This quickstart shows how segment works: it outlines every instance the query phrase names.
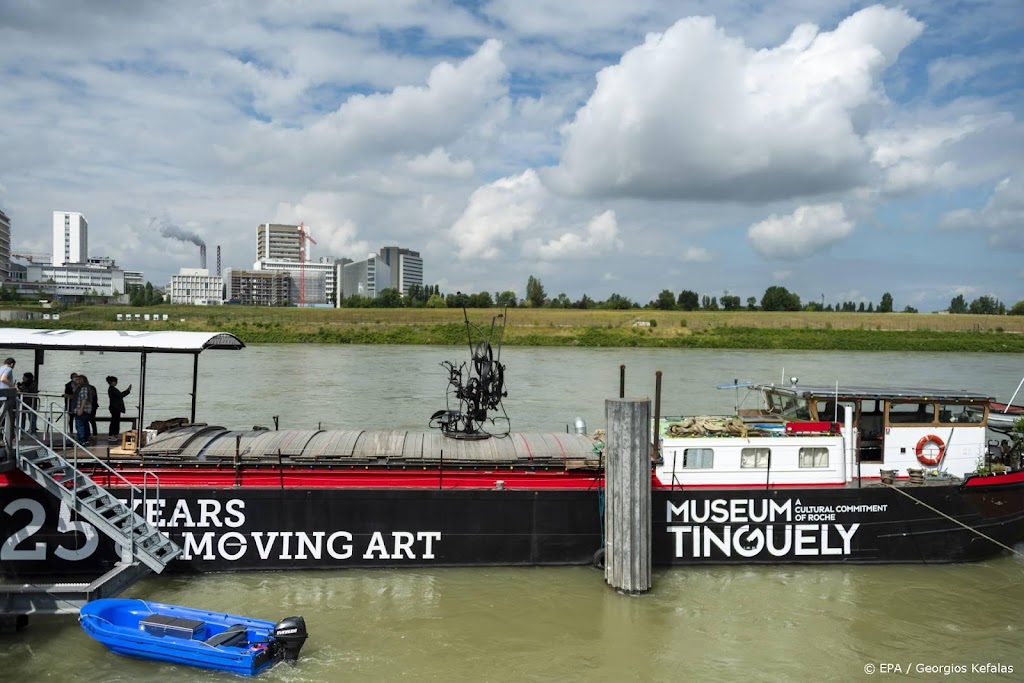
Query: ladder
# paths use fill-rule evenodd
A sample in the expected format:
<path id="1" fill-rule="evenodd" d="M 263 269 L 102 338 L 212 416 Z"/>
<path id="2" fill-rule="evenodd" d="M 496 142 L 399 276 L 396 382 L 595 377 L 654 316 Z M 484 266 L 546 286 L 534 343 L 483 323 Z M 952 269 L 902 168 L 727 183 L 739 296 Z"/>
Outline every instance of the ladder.
<path id="1" fill-rule="evenodd" d="M 159 480 L 153 472 L 143 472 L 143 487 L 135 485 L 72 438 L 55 423 L 54 408 L 51 404 L 51 419 L 26 406 L 19 406 L 20 411 L 35 414 L 44 431 L 39 437 L 17 427 L 18 410 L 2 409 L 5 416 L 4 440 L 9 453 L 13 448 L 15 466 L 49 493 L 62 501 L 68 509 L 112 539 L 121 548 L 120 561 L 106 574 L 89 583 L 56 583 L 0 584 L 0 615 L 47 614 L 75 612 L 83 604 L 91 599 L 116 594 L 152 571 L 158 573 L 182 553 L 181 548 L 156 527 L 134 510 L 147 510 L 147 501 L 159 499 Z M 116 483 L 125 502 L 101 486 L 94 477 Z M 0 390 L 1 395 L 11 390 Z"/>

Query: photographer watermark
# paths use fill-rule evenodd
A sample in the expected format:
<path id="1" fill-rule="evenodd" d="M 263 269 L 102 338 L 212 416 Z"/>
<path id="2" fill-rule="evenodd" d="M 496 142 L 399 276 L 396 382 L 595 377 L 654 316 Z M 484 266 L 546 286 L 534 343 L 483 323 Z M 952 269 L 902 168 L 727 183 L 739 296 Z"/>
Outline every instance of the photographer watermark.
<path id="1" fill-rule="evenodd" d="M 865 664 L 863 669 L 866 674 L 890 675 L 925 674 L 949 676 L 955 674 L 1012 674 L 1015 670 L 1014 665 L 995 662 L 930 664 L 914 662 L 871 662 Z"/>

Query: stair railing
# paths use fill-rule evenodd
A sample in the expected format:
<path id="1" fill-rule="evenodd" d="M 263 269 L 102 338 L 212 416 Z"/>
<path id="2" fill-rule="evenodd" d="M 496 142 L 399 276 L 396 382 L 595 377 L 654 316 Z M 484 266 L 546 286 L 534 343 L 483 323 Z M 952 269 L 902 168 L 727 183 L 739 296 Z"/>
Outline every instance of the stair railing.
<path id="1" fill-rule="evenodd" d="M 13 410 L 8 406 L 3 409 L 4 415 L 12 417 L 6 424 L 5 435 L 14 432 L 8 443 L 13 441 L 15 456 L 20 456 L 23 442 L 38 444 L 70 464 L 73 470 L 71 474 L 71 487 L 66 489 L 73 494 L 75 512 L 81 512 L 81 500 L 78 496 L 80 480 L 79 474 L 85 475 L 78 464 L 86 463 L 91 467 L 99 470 L 109 483 L 112 477 L 128 490 L 128 509 L 147 522 L 150 480 L 156 483 L 154 501 L 159 501 L 159 476 L 150 470 L 142 470 L 142 487 L 133 483 L 77 441 L 68 433 L 60 428 L 56 414 L 66 415 L 64 403 L 50 402 L 46 413 L 42 413 L 17 400 Z M 45 426 L 43 437 L 21 429 L 20 414 L 34 415 Z M 134 555 L 136 548 L 136 536 L 132 525 L 127 534 L 130 552 Z M 57 451 L 55 441 L 59 437 L 64 450 L 70 442 L 72 449 L 71 459 Z M 87 475 L 98 487 L 100 482 L 95 482 L 95 474 Z M 137 499 L 140 505 L 141 514 L 135 512 Z M 0 390 L 0 396 L 14 390 Z"/>

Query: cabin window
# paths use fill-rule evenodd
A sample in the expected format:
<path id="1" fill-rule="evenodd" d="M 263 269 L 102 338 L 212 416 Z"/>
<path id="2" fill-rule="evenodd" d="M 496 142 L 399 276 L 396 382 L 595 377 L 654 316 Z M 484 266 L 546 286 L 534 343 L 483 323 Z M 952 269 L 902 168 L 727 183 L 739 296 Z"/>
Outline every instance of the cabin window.
<path id="1" fill-rule="evenodd" d="M 764 448 L 747 447 L 741 449 L 741 460 L 740 462 L 741 468 L 768 468 L 770 457 L 770 449 Z"/>
<path id="2" fill-rule="evenodd" d="M 823 447 L 801 447 L 799 450 L 799 468 L 825 468 L 829 467 L 829 452 L 827 448 Z"/>
<path id="3" fill-rule="evenodd" d="M 709 469 L 713 468 L 713 449 L 707 448 L 687 448 L 683 450 L 683 469 Z"/>
<path id="4" fill-rule="evenodd" d="M 889 424 L 933 424 L 935 421 L 935 405 L 931 403 L 913 402 L 891 402 L 888 408 L 888 420 Z"/>
<path id="5" fill-rule="evenodd" d="M 783 399 L 782 409 L 781 412 L 782 416 L 791 420 L 810 420 L 810 411 L 807 400 L 802 397 L 792 396 L 788 396 Z"/>
<path id="6" fill-rule="evenodd" d="M 939 422 L 943 424 L 960 424 L 967 423 L 980 424 L 984 418 L 984 407 L 980 405 L 950 404 L 942 403 L 939 407 Z"/>

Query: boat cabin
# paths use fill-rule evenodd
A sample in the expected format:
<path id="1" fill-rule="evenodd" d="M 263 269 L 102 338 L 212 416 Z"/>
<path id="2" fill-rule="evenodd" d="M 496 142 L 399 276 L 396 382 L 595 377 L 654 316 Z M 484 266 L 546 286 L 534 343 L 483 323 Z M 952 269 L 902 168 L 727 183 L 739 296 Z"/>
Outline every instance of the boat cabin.
<path id="1" fill-rule="evenodd" d="M 800 386 L 795 382 L 787 386 L 750 384 L 748 388 L 758 397 L 758 408 L 738 409 L 736 417 L 664 418 L 659 428 L 661 461 L 655 472 L 664 486 L 771 486 L 844 485 L 850 482 L 881 478 L 886 470 L 896 470 L 898 477 L 909 477 L 908 470 L 923 470 L 934 476 L 963 476 L 976 470 L 985 459 L 988 408 L 992 397 L 967 391 L 855 386 Z"/>

